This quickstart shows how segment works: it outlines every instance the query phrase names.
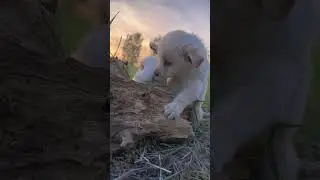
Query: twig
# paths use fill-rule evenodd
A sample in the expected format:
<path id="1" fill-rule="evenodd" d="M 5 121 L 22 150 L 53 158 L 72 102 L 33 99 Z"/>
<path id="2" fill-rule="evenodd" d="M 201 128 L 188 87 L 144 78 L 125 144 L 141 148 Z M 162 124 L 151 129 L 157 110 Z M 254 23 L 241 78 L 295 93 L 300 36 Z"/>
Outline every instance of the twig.
<path id="1" fill-rule="evenodd" d="M 144 149 L 138 160 L 137 160 L 133 163 L 136 163 L 141 162 L 143 158 L 146 151 L 146 150 L 145 146 Z"/>
<path id="2" fill-rule="evenodd" d="M 113 17 L 110 22 L 110 26 L 117 15 L 118 15 L 120 11 L 118 11 Z"/>
<path id="3" fill-rule="evenodd" d="M 177 176 L 179 174 L 184 171 L 184 170 L 185 169 L 181 170 L 165 178 L 164 180 L 168 180 L 172 178 L 173 177 Z"/>
<path id="4" fill-rule="evenodd" d="M 190 153 L 191 155 L 191 152 L 189 152 L 183 156 L 182 159 L 186 158 Z"/>
<path id="5" fill-rule="evenodd" d="M 159 170 L 159 180 L 163 180 L 162 174 L 162 170 L 160 168 Z M 163 166 L 161 164 L 161 158 L 160 154 L 158 155 L 159 159 L 159 166 Z"/>
<path id="6" fill-rule="evenodd" d="M 116 50 L 112 57 L 115 57 L 116 56 L 120 46 L 122 40 L 122 36 L 121 35 L 120 40 L 119 42 Z"/>
<path id="7" fill-rule="evenodd" d="M 156 168 L 160 169 L 169 173 L 173 173 L 171 171 L 156 165 L 151 163 L 146 157 L 142 157 L 148 162 L 146 163 Z"/>

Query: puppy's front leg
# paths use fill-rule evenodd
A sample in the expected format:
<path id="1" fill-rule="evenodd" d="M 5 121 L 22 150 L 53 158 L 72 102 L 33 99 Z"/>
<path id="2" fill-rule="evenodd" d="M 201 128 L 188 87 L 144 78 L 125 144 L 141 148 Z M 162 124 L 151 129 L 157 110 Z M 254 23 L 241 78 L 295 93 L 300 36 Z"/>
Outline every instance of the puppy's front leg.
<path id="1" fill-rule="evenodd" d="M 183 89 L 182 90 L 175 99 L 171 103 L 167 104 L 164 108 L 164 113 L 166 117 L 170 120 L 178 120 L 180 119 L 180 115 L 187 105 L 188 105 L 194 102 L 197 98 L 198 90 L 200 88 L 198 88 L 196 83 L 191 83 L 193 84 Z"/>

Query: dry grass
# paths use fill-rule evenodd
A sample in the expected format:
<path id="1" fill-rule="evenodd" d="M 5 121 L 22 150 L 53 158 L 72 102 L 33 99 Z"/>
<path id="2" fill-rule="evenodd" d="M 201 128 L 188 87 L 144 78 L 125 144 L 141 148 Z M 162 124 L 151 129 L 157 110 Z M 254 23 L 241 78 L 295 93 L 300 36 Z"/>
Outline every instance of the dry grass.
<path id="1" fill-rule="evenodd" d="M 210 152 L 209 148 L 210 144 L 209 135 L 209 121 L 202 121 L 200 125 L 200 131 L 195 133 L 195 137 L 189 139 L 185 142 L 181 144 L 174 144 L 162 143 L 155 139 L 151 138 L 145 139 L 140 142 L 132 152 L 123 152 L 113 156 L 111 163 L 111 179 L 117 180 L 128 179 L 159 180 L 173 180 L 184 179 L 205 180 L 210 179 Z"/>

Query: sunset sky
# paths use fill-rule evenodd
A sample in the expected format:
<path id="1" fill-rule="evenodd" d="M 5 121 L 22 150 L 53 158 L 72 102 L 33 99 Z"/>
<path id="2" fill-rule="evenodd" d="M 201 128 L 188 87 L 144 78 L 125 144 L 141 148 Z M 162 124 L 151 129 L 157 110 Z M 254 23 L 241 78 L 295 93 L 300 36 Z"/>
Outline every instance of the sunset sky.
<path id="1" fill-rule="evenodd" d="M 111 41 L 112 41 L 119 40 L 121 36 L 125 37 L 128 33 L 141 32 L 145 38 L 144 45 L 147 45 L 151 39 L 158 35 L 162 35 L 169 31 L 179 29 L 197 34 L 204 42 L 207 47 L 210 48 L 210 7 L 209 0 L 110 0 L 110 11 L 111 17 L 120 11 L 117 17 L 111 25 Z M 111 43 L 111 52 L 113 52 L 115 48 L 112 42 Z"/>

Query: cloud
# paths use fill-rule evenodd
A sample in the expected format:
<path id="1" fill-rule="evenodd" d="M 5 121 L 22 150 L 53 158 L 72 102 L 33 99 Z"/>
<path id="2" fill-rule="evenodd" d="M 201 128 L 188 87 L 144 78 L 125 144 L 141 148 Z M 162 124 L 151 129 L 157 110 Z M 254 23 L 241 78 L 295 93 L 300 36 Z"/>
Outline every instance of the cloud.
<path id="1" fill-rule="evenodd" d="M 210 48 L 210 7 L 209 0 L 134 0 L 110 0 L 111 16 L 120 11 L 117 17 L 111 26 L 111 36 L 117 37 L 124 36 L 129 33 L 140 32 L 144 35 L 145 39 L 149 40 L 158 35 L 163 34 L 169 31 L 179 29 L 194 33 L 204 40 L 206 46 Z"/>

